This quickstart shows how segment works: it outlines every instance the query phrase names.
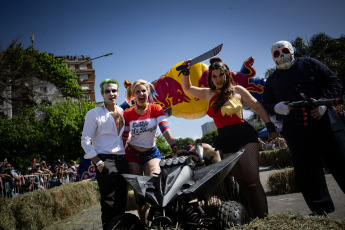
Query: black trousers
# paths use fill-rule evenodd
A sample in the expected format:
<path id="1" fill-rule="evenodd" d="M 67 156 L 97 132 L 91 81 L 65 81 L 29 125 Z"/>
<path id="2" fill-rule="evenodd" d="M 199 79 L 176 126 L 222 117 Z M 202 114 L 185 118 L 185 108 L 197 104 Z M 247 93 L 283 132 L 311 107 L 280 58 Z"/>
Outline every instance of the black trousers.
<path id="1" fill-rule="evenodd" d="M 296 182 L 307 204 L 311 211 L 320 214 L 329 213 L 334 211 L 334 205 L 327 186 L 323 169 L 323 166 L 327 166 L 341 189 L 345 194 L 345 154 L 341 149 L 336 141 L 335 136 L 330 126 L 327 115 L 319 121 L 305 127 L 301 126 L 299 127 L 291 125 L 284 125 L 282 133 L 287 142 L 291 155 L 294 166 L 295 176 Z"/>
<path id="2" fill-rule="evenodd" d="M 120 173 L 128 173 L 128 164 L 124 156 L 102 154 L 97 155 L 104 161 L 104 167 L 101 174 L 96 168 L 96 178 L 98 183 L 101 199 L 100 201 L 102 214 L 101 217 L 104 230 L 109 223 L 115 216 L 120 214 L 125 213 L 126 203 L 127 205 L 128 185 Z"/>

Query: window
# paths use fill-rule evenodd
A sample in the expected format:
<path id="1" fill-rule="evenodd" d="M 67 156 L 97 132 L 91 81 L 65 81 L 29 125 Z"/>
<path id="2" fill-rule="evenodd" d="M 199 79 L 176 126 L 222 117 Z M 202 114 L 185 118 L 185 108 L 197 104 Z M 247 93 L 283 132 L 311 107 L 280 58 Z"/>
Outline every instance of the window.
<path id="1" fill-rule="evenodd" d="M 42 93 L 46 93 L 47 91 L 47 87 L 40 87 L 40 92 Z"/>
<path id="2" fill-rule="evenodd" d="M 84 100 L 90 100 L 90 95 L 84 95 Z"/>
<path id="3" fill-rule="evenodd" d="M 89 85 L 87 84 L 82 84 L 81 86 L 82 90 L 89 90 Z"/>
<path id="4" fill-rule="evenodd" d="M 74 70 L 75 70 L 75 65 L 69 65 L 69 69 Z"/>
<path id="5" fill-rule="evenodd" d="M 81 82 L 82 81 L 87 81 L 88 79 L 88 75 L 87 74 L 84 74 L 80 75 Z"/>
<path id="6" fill-rule="evenodd" d="M 86 64 L 82 64 L 79 66 L 80 70 L 86 70 L 87 69 L 87 65 Z"/>

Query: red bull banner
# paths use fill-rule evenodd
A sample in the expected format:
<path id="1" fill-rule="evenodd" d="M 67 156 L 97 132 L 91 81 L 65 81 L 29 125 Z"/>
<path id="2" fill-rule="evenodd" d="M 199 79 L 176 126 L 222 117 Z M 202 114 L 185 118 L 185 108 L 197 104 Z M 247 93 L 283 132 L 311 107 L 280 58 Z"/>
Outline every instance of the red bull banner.
<path id="1" fill-rule="evenodd" d="M 155 88 L 157 94 L 155 103 L 160 104 L 167 117 L 172 116 L 189 119 L 197 119 L 205 116 L 208 110 L 208 102 L 194 97 L 184 92 L 182 88 L 182 78 L 176 68 L 184 62 L 180 62 L 175 65 L 166 73 L 158 79 L 152 82 Z M 247 89 L 258 101 L 261 101 L 265 83 L 263 79 L 255 78 L 256 71 L 252 66 L 255 58 L 251 57 L 244 61 L 242 68 L 239 72 L 235 72 L 231 71 L 231 74 L 236 84 L 240 85 Z M 192 85 L 200 87 L 208 87 L 208 65 L 201 63 L 197 63 L 191 67 L 190 73 L 190 77 Z M 125 101 L 121 106 L 124 110 L 130 107 Z M 126 88 L 128 85 L 128 81 L 123 82 Z"/>
<path id="2" fill-rule="evenodd" d="M 82 180 L 91 179 L 89 180 L 95 179 L 96 175 L 96 169 L 94 165 L 90 159 L 85 159 L 83 156 L 80 163 L 80 164 L 78 168 L 77 174 L 79 175 L 80 180 Z"/>

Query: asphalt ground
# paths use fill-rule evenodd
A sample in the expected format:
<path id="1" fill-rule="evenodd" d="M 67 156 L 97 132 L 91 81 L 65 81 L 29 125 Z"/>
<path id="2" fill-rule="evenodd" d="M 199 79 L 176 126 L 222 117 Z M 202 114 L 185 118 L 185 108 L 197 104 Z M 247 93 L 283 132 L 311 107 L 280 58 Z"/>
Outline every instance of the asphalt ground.
<path id="1" fill-rule="evenodd" d="M 270 192 L 267 185 L 267 179 L 274 169 L 267 167 L 260 167 L 260 176 L 261 182 L 267 195 L 269 215 L 286 213 L 288 212 L 294 214 L 309 215 L 311 212 L 305 202 L 301 193 L 295 193 L 283 195 L 275 195 Z M 101 210 L 100 205 L 95 205 L 87 209 L 82 210 L 74 215 L 62 221 L 53 224 L 45 229 L 82 230 L 102 229 L 101 224 Z M 326 174 L 326 181 L 335 206 L 335 212 L 328 214 L 329 217 L 345 220 L 345 195 L 338 186 L 331 174 Z M 130 211 L 129 212 L 137 214 L 136 210 Z"/>
<path id="2" fill-rule="evenodd" d="M 260 178 L 267 196 L 269 214 L 276 214 L 288 212 L 295 214 L 307 215 L 312 214 L 306 203 L 301 193 L 294 193 L 283 195 L 277 195 L 271 194 L 267 186 L 267 180 L 269 175 L 274 169 L 267 167 L 266 168 L 262 167 L 260 170 Z M 345 219 L 345 195 L 340 188 L 336 182 L 331 174 L 325 174 L 327 185 L 333 201 L 335 206 L 335 212 L 328 214 L 329 218 L 330 217 L 341 219 Z"/>

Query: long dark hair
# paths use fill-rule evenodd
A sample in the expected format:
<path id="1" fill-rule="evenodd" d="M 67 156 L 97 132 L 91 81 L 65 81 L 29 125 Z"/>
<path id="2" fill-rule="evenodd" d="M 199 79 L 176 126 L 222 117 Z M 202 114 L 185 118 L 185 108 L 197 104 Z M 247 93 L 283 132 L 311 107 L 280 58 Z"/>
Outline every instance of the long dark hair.
<path id="1" fill-rule="evenodd" d="M 215 113 L 223 106 L 225 102 L 229 100 L 234 94 L 235 93 L 234 82 L 231 76 L 230 70 L 228 66 L 222 62 L 222 59 L 218 57 L 215 57 L 210 59 L 210 64 L 209 68 L 208 81 L 209 87 L 213 90 L 217 90 L 215 86 L 212 81 L 213 70 L 219 69 L 221 70 L 221 74 L 225 74 L 226 78 L 225 84 L 223 86 L 220 90 L 220 92 L 211 105 L 214 109 Z"/>

